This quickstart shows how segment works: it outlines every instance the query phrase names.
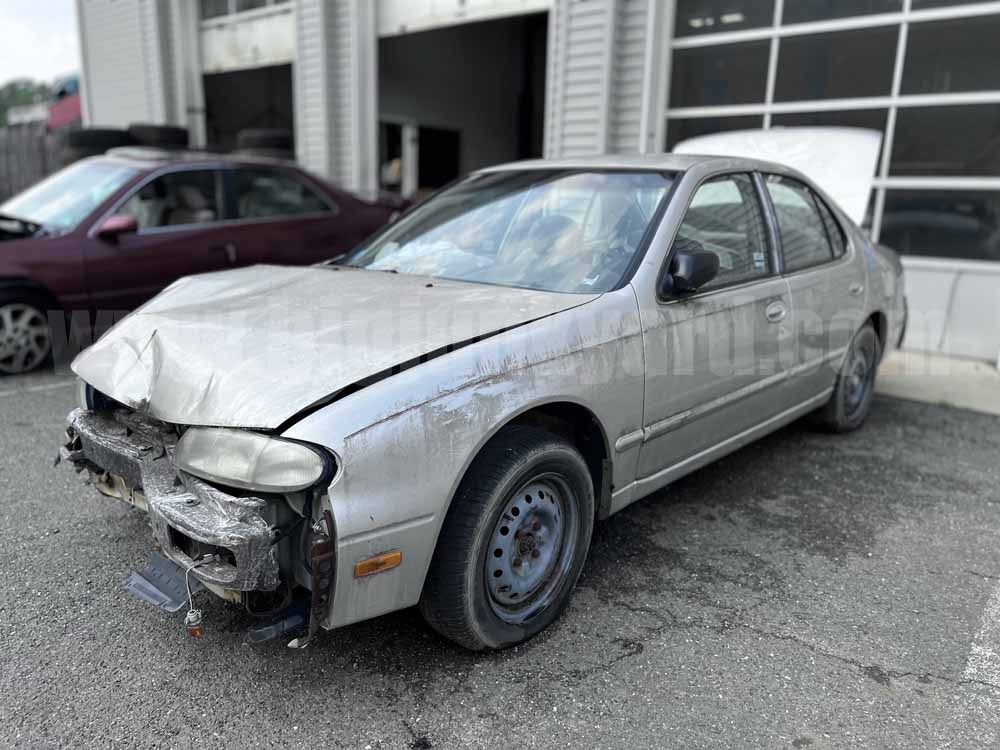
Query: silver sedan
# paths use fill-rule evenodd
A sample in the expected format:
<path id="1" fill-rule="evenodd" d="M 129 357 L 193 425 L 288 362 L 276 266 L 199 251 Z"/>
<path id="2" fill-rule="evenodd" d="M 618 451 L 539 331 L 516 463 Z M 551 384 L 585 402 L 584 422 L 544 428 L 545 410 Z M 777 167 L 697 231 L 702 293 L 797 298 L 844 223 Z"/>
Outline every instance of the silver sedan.
<path id="1" fill-rule="evenodd" d="M 82 381 L 80 407 L 71 414 L 62 456 L 91 477 L 98 490 L 146 510 L 159 551 L 147 570 L 133 573 L 128 587 L 168 611 L 188 606 L 188 629 L 196 636 L 203 626 L 193 600 L 202 587 L 263 617 L 250 630 L 254 640 L 289 632 L 301 646 L 317 633 L 416 604 L 436 631 L 470 649 L 501 648 L 530 638 L 555 620 L 566 605 L 586 559 L 594 523 L 700 467 L 804 415 L 834 432 L 858 429 L 869 412 L 878 362 L 901 341 L 905 318 L 901 267 L 893 252 L 874 247 L 827 195 L 799 173 L 775 164 L 723 157 L 660 155 L 525 162 L 482 170 L 428 200 L 346 257 L 311 268 L 261 266 L 181 279 L 119 324 L 72 364 Z"/>

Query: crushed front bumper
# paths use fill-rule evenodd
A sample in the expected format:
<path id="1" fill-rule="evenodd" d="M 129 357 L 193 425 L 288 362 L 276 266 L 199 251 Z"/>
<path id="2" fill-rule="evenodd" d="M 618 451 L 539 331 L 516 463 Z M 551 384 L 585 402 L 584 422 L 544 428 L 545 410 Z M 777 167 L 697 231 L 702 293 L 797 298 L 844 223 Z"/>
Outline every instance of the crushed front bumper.
<path id="1" fill-rule="evenodd" d="M 206 554 L 214 557 L 192 569 L 190 573 L 218 593 L 276 589 L 280 582 L 273 503 L 260 497 L 232 495 L 174 468 L 172 457 L 178 436 L 172 428 L 124 409 L 108 413 L 77 409 L 68 416 L 67 441 L 60 451 L 60 459 L 71 462 L 79 471 L 88 470 L 98 491 L 147 510 L 154 536 L 163 555 L 187 570 Z"/>

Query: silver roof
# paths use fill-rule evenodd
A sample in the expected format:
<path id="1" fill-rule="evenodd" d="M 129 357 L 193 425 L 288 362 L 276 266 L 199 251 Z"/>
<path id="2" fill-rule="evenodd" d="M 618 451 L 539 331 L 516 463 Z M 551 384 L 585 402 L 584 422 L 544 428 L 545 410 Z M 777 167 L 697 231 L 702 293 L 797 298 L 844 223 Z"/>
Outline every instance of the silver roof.
<path id="1" fill-rule="evenodd" d="M 476 171 L 480 173 L 520 170 L 563 169 L 638 169 L 672 171 L 685 171 L 699 165 L 716 164 L 729 168 L 753 170 L 765 169 L 785 171 L 787 168 L 775 163 L 739 157 L 689 154 L 659 153 L 655 154 L 602 155 L 549 159 L 531 159 L 492 166 Z"/>

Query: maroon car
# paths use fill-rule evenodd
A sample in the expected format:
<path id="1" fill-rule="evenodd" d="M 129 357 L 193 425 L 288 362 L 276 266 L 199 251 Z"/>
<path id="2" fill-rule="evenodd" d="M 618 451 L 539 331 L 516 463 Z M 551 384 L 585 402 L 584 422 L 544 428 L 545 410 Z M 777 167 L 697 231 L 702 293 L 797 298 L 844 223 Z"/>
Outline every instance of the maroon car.
<path id="1" fill-rule="evenodd" d="M 77 162 L 0 205 L 0 374 L 29 372 L 48 360 L 54 344 L 48 323 L 50 311 L 130 311 L 180 276 L 258 263 L 307 264 L 329 259 L 353 248 L 405 206 L 391 195 L 372 203 L 335 188 L 291 163 L 276 160 L 129 148 Z"/>

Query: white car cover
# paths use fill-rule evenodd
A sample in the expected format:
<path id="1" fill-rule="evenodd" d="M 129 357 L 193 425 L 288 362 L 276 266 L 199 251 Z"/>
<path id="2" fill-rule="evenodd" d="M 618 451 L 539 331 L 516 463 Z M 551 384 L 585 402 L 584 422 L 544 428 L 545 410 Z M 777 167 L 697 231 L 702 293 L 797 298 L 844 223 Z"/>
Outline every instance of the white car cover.
<path id="1" fill-rule="evenodd" d="M 766 130 L 747 130 L 718 133 L 689 139 L 676 144 L 673 151 L 680 154 L 697 154 L 751 158 L 775 162 L 797 169 L 823 189 L 859 227 L 864 220 L 879 154 L 882 135 L 878 131 L 844 127 L 779 127 Z"/>

